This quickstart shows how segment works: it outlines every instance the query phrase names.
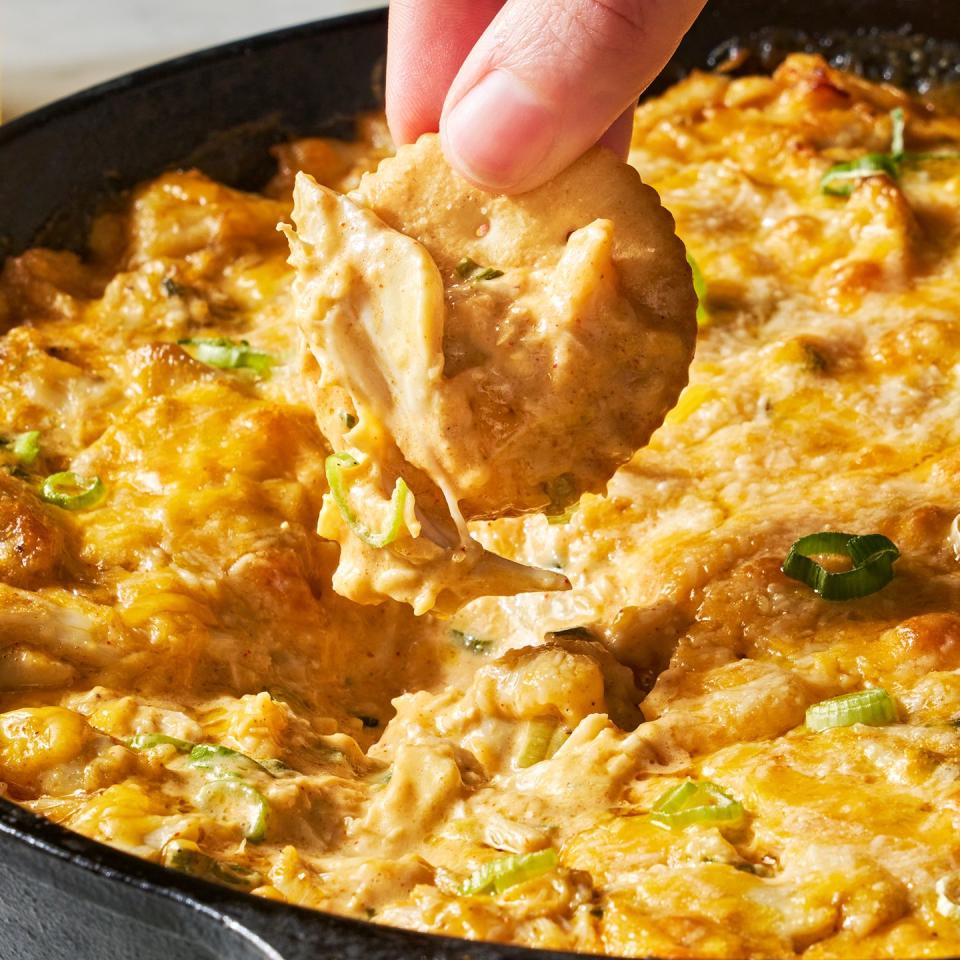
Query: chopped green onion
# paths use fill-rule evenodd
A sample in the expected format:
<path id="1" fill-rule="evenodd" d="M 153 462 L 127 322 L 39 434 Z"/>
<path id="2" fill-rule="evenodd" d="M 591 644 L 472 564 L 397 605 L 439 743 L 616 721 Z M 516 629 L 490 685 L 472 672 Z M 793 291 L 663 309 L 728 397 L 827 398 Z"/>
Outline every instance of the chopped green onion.
<path id="1" fill-rule="evenodd" d="M 504 271 L 490 267 L 483 268 L 471 258 L 465 256 L 457 265 L 455 269 L 457 273 L 461 278 L 466 279 L 470 278 L 474 281 L 481 281 L 493 279 L 503 276 Z"/>
<path id="2" fill-rule="evenodd" d="M 899 159 L 903 157 L 904 150 L 905 115 L 902 107 L 897 107 L 890 112 L 891 126 L 891 142 L 890 153 L 894 158 Z"/>
<path id="3" fill-rule="evenodd" d="M 504 275 L 504 271 L 491 267 L 487 267 L 472 277 L 472 280 L 477 281 L 484 281 L 498 278 Z"/>
<path id="4" fill-rule="evenodd" d="M 462 278 L 466 279 L 473 273 L 481 267 L 472 258 L 464 257 L 457 265 L 455 269 L 458 275 Z"/>
<path id="5" fill-rule="evenodd" d="M 697 325 L 701 327 L 707 325 L 710 320 L 710 315 L 706 306 L 706 301 L 708 290 L 705 278 L 697 262 L 688 250 L 685 257 L 691 269 L 694 289 L 697 299 L 696 319 Z"/>
<path id="6" fill-rule="evenodd" d="M 158 746 L 171 745 L 178 751 L 186 754 L 195 748 L 195 744 L 185 740 L 160 733 L 137 734 L 126 741 L 128 747 L 135 750 L 148 750 Z"/>
<path id="7" fill-rule="evenodd" d="M 721 823 L 730 824 L 741 820 L 744 816 L 744 807 L 711 782 L 687 780 L 661 795 L 651 810 L 650 819 L 659 825 L 671 828 L 683 828 L 698 823 Z"/>
<path id="8" fill-rule="evenodd" d="M 475 871 L 460 887 L 460 894 L 466 896 L 495 892 L 499 894 L 513 886 L 533 879 L 554 870 L 557 865 L 556 851 L 552 848 L 525 854 L 517 854 L 489 861 Z"/>
<path id="9" fill-rule="evenodd" d="M 326 478 L 335 503 L 344 519 L 359 538 L 371 547 L 380 548 L 387 546 L 399 537 L 404 523 L 404 515 L 409 488 L 402 478 L 397 478 L 391 498 L 391 522 L 384 533 L 375 534 L 362 524 L 349 504 L 343 473 L 344 468 L 349 469 L 357 465 L 357 461 L 348 453 L 334 453 L 326 458 L 325 465 Z"/>
<path id="10" fill-rule="evenodd" d="M 479 637 L 473 634 L 456 629 L 451 629 L 450 633 L 456 643 L 468 650 L 479 655 L 484 655 L 489 653 L 493 646 L 493 641 Z"/>
<path id="11" fill-rule="evenodd" d="M 886 175 L 893 179 L 898 179 L 900 171 L 900 158 L 888 154 L 870 153 L 854 160 L 836 164 L 829 168 L 819 182 L 822 193 L 833 196 L 850 196 L 856 187 L 864 178 L 880 175 Z"/>
<path id="12" fill-rule="evenodd" d="M 179 345 L 192 347 L 196 359 L 210 366 L 222 369 L 250 369 L 260 377 L 268 377 L 272 366 L 277 360 L 268 354 L 251 350 L 248 341 L 242 340 L 238 342 L 227 338 L 185 338 L 177 341 Z"/>
<path id="13" fill-rule="evenodd" d="M 165 846 L 163 852 L 163 861 L 164 865 L 199 878 L 220 883 L 243 890 L 249 890 L 261 885 L 263 881 L 262 876 L 256 871 L 238 864 L 220 861 L 202 852 L 191 841 L 175 840 Z"/>
<path id="14" fill-rule="evenodd" d="M 885 175 L 895 180 L 899 179 L 904 163 L 914 164 L 928 161 L 960 159 L 960 152 L 951 151 L 906 153 L 904 136 L 906 122 L 903 108 L 898 107 L 891 111 L 891 144 L 889 153 L 870 153 L 850 161 L 835 164 L 829 168 L 819 182 L 822 193 L 834 196 L 849 196 L 861 180 L 871 176 Z"/>
<path id="15" fill-rule="evenodd" d="M 259 762 L 243 753 L 222 745 L 203 743 L 192 746 L 188 760 L 189 764 L 194 767 L 210 771 L 216 777 L 238 777 L 252 773 L 270 773 Z"/>
<path id="16" fill-rule="evenodd" d="M 552 757 L 570 734 L 554 720 L 544 719 L 537 719 L 526 722 L 524 733 L 524 742 L 517 762 L 518 768 L 527 768 Z"/>
<path id="17" fill-rule="evenodd" d="M 549 498 L 549 503 L 543 508 L 543 512 L 547 517 L 549 523 L 554 524 L 568 522 L 573 513 L 579 498 L 579 490 L 575 476 L 570 473 L 563 473 L 542 484 L 542 488 Z"/>
<path id="18" fill-rule="evenodd" d="M 896 707 L 890 695 L 883 688 L 872 688 L 835 697 L 813 705 L 807 709 L 805 719 L 806 725 L 810 730 L 817 731 L 860 724 L 879 726 L 895 722 L 897 718 Z"/>
<path id="19" fill-rule="evenodd" d="M 786 576 L 805 583 L 825 600 L 845 600 L 863 597 L 878 591 L 893 579 L 893 563 L 900 555 L 898 548 L 887 538 L 881 534 L 857 535 L 839 532 L 825 531 L 800 538 L 790 548 L 781 569 Z M 830 572 L 811 557 L 819 555 L 835 555 L 848 557 L 853 563 L 852 569 L 839 572 Z"/>
<path id="20" fill-rule="evenodd" d="M 43 500 L 68 510 L 78 510 L 90 507 L 99 502 L 105 494 L 105 488 L 98 476 L 88 478 L 82 477 L 71 471 L 64 471 L 49 476 L 44 480 L 40 490 L 40 495 Z"/>
<path id="21" fill-rule="evenodd" d="M 523 746 L 517 762 L 518 767 L 525 768 L 532 766 L 546 759 L 550 744 L 558 725 L 555 720 L 530 720 L 525 726 Z"/>
<path id="22" fill-rule="evenodd" d="M 197 806 L 215 819 L 228 823 L 236 823 L 240 825 L 247 840 L 255 842 L 263 840 L 266 834 L 270 808 L 267 799 L 257 789 L 242 781 L 234 779 L 219 779 L 207 783 L 197 795 Z"/>
<path id="23" fill-rule="evenodd" d="M 960 889 L 958 889 L 958 875 L 954 873 L 939 878 L 935 884 L 935 891 L 937 895 L 936 909 L 939 914 L 951 920 L 960 920 Z"/>
<path id="24" fill-rule="evenodd" d="M 17 434 L 4 443 L 19 463 L 25 466 L 30 466 L 36 461 L 40 452 L 39 442 L 40 432 L 33 430 Z"/>

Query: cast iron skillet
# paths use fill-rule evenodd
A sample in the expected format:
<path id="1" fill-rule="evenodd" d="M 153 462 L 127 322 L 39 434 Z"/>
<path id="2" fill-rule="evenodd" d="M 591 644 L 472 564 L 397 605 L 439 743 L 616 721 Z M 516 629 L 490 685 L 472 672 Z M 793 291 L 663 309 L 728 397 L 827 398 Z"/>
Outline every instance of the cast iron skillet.
<path id="1" fill-rule="evenodd" d="M 190 164 L 231 185 L 254 189 L 273 172 L 267 147 L 290 136 L 317 133 L 349 134 L 351 115 L 377 105 L 385 35 L 383 10 L 280 31 L 184 57 L 122 77 L 0 126 L 0 259 L 37 243 L 81 250 L 89 215 L 108 196 L 171 167 Z M 176 873 L 81 837 L 0 798 L 0 960 L 313 960 L 330 957 L 376 960 L 557 960 L 571 956 L 401 931 L 255 898 Z M 736 48 L 753 51 L 746 67 L 771 66 L 784 51 L 806 45 L 869 75 L 923 86 L 931 72 L 941 79 L 960 80 L 960 20 L 953 0 L 713 0 L 656 86 L 661 87 L 694 67 L 710 66 Z"/>

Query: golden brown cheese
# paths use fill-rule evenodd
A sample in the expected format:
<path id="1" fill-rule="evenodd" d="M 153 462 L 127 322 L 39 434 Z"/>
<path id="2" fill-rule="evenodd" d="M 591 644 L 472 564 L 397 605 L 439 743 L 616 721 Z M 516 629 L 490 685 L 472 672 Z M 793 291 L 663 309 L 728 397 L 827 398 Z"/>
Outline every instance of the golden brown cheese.
<path id="1" fill-rule="evenodd" d="M 0 780 L 8 797 L 101 841 L 259 895 L 419 929 L 537 946 L 639 956 L 957 956 L 960 927 L 939 908 L 936 884 L 960 868 L 960 582 L 951 524 L 960 507 L 960 166 L 950 160 L 906 165 L 899 180 L 865 179 L 848 199 L 823 196 L 818 181 L 832 163 L 889 147 L 891 108 L 905 108 L 908 151 L 958 150 L 960 118 L 796 55 L 771 78 L 695 75 L 638 110 L 632 162 L 661 195 L 708 280 L 708 314 L 687 388 L 650 445 L 617 474 L 606 497 L 588 495 L 565 525 L 534 517 L 471 525 L 473 535 L 498 554 L 563 571 L 575 588 L 563 595 L 477 600 L 444 625 L 392 603 L 360 608 L 331 591 L 338 548 L 315 537 L 326 450 L 299 382 L 284 245 L 273 225 L 290 211 L 280 180 L 271 201 L 222 188 L 195 174 L 170 174 L 139 189 L 125 210 L 96 224 L 89 261 L 38 249 L 6 263 L 0 288 L 0 435 L 41 430 L 38 461 L 18 464 L 6 448 L 0 505 Z M 887 534 L 902 550 L 893 581 L 877 594 L 839 604 L 824 601 L 778 569 L 795 538 L 824 528 Z M 712 780 L 745 807 L 742 823 L 663 830 L 648 815 L 658 796 L 688 776 Z M 802 725 L 808 704 L 863 686 L 884 686 L 896 700 L 897 723 L 813 732 Z M 175 340 L 217 335 L 242 340 L 277 359 L 270 377 L 206 366 Z M 384 144 L 287 148 L 285 163 L 317 162 L 334 187 L 350 188 Z M 558 865 L 501 891 L 464 893 L 463 882 L 492 859 L 553 849 Z M 38 480 L 63 468 L 101 476 L 107 493 L 98 505 L 73 513 L 37 500 Z M 129 737 L 155 734 L 242 752 L 193 758 L 171 741 L 132 748 Z M 234 797 L 208 785 L 231 771 L 254 792 Z"/>

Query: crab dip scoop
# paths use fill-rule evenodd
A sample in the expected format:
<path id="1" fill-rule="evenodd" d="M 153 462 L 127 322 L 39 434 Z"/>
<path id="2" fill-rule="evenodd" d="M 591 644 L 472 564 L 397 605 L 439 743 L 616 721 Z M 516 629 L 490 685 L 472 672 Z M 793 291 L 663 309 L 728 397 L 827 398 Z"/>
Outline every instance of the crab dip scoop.
<path id="1" fill-rule="evenodd" d="M 683 245 L 674 233 L 674 221 L 636 171 L 603 147 L 594 148 L 550 182 L 521 196 L 489 195 L 456 175 L 444 160 L 437 135 L 429 134 L 386 159 L 347 196 L 325 188 L 303 173 L 297 176 L 290 242 L 297 318 L 302 334 L 302 373 L 320 425 L 334 452 L 327 462 L 328 493 L 318 521 L 318 532 L 342 547 L 333 587 L 344 595 L 368 604 L 389 597 L 412 604 L 416 612 L 450 613 L 477 596 L 566 589 L 565 577 L 492 555 L 469 535 L 466 522 L 538 511 L 561 513 L 585 492 L 602 491 L 617 468 L 650 439 L 686 383 L 694 346 L 696 299 Z"/>

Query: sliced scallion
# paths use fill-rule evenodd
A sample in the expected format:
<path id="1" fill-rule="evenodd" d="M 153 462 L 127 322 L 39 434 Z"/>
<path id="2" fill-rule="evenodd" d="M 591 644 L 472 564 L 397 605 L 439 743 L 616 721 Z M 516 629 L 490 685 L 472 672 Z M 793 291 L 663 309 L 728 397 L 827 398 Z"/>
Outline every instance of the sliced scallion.
<path id="1" fill-rule="evenodd" d="M 188 760 L 190 765 L 199 769 L 209 770 L 213 776 L 220 778 L 227 777 L 238 777 L 253 773 L 271 773 L 257 761 L 243 753 L 222 745 L 202 743 L 192 746 Z"/>
<path id="2" fill-rule="evenodd" d="M 496 268 L 488 267 L 482 270 L 473 276 L 471 280 L 478 281 L 482 281 L 495 279 L 504 275 L 504 271 Z"/>
<path id="3" fill-rule="evenodd" d="M 99 502 L 107 491 L 98 476 L 83 477 L 71 471 L 64 471 L 48 476 L 41 485 L 40 495 L 43 500 L 67 510 L 77 510 L 89 508 Z"/>
<path id="4" fill-rule="evenodd" d="M 532 766 L 546 759 L 550 744 L 558 725 L 555 720 L 540 719 L 528 721 L 525 725 L 523 736 L 523 744 L 517 762 L 518 767 L 525 768 Z"/>
<path id="5" fill-rule="evenodd" d="M 542 488 L 549 498 L 549 503 L 542 509 L 547 518 L 549 524 L 558 524 L 568 522 L 572 516 L 578 502 L 580 493 L 576 478 L 572 473 L 563 473 L 542 484 Z"/>
<path id="6" fill-rule="evenodd" d="M 455 269 L 458 275 L 464 279 L 470 279 L 473 281 L 481 281 L 493 279 L 503 276 L 503 271 L 495 268 L 489 267 L 483 268 L 475 261 L 469 257 L 464 257 L 457 265 Z"/>
<path id="7" fill-rule="evenodd" d="M 460 893 L 465 896 L 494 893 L 499 894 L 513 886 L 533 879 L 554 870 L 557 865 L 557 853 L 552 847 L 544 850 L 528 853 L 508 856 L 489 861 L 475 871 L 460 887 Z"/>
<path id="8" fill-rule="evenodd" d="M 276 360 L 268 354 L 252 350 L 247 340 L 235 341 L 228 338 L 185 338 L 177 341 L 179 345 L 191 348 L 192 355 L 201 362 L 220 369 L 250 369 L 259 377 L 268 377 Z"/>
<path id="9" fill-rule="evenodd" d="M 694 290 L 697 297 L 696 322 L 699 327 L 706 326 L 710 320 L 710 315 L 706 306 L 706 301 L 708 290 L 707 284 L 701 269 L 692 254 L 687 250 L 686 257 L 692 273 Z"/>
<path id="10" fill-rule="evenodd" d="M 197 806 L 215 819 L 227 823 L 235 823 L 240 825 L 247 840 L 255 842 L 263 840 L 266 834 L 270 810 L 268 801 L 259 790 L 240 780 L 234 779 L 218 779 L 205 784 L 197 796 Z"/>
<path id="11" fill-rule="evenodd" d="M 906 120 L 903 108 L 898 107 L 890 112 L 891 126 L 891 140 L 889 153 L 869 153 L 853 160 L 835 164 L 828 169 L 821 179 L 820 186 L 822 192 L 832 196 L 849 196 L 862 179 L 884 174 L 895 181 L 900 177 L 904 164 L 916 164 L 931 161 L 957 159 L 960 155 L 957 151 L 933 152 L 906 152 L 904 135 Z"/>
<path id="12" fill-rule="evenodd" d="M 661 795 L 651 809 L 650 819 L 659 825 L 670 828 L 679 829 L 698 823 L 732 824 L 741 820 L 745 814 L 742 804 L 729 796 L 716 785 L 708 781 L 687 780 Z"/>
<path id="13" fill-rule="evenodd" d="M 218 860 L 204 853 L 192 841 L 174 840 L 164 847 L 162 857 L 164 865 L 199 878 L 220 883 L 243 890 L 249 890 L 261 885 L 263 881 L 262 876 L 256 871 L 238 864 Z"/>
<path id="14" fill-rule="evenodd" d="M 807 709 L 805 719 L 806 725 L 810 730 L 817 731 L 860 724 L 878 726 L 894 723 L 897 719 L 896 707 L 890 695 L 883 688 L 873 688 L 846 694 L 817 703 Z"/>
<path id="15" fill-rule="evenodd" d="M 457 629 L 451 628 L 450 633 L 455 642 L 462 647 L 476 654 L 481 655 L 487 654 L 492 650 L 493 644 L 492 640 L 482 638 L 474 634 Z"/>
<path id="16" fill-rule="evenodd" d="M 342 516 L 353 531 L 362 541 L 374 548 L 382 548 L 393 542 L 400 534 L 404 524 L 404 515 L 409 489 L 403 478 L 397 478 L 390 502 L 390 523 L 383 533 L 373 533 L 359 520 L 349 503 L 343 471 L 357 466 L 357 461 L 348 453 L 334 453 L 325 459 L 325 472 L 332 497 Z"/>
<path id="17" fill-rule="evenodd" d="M 785 575 L 806 584 L 824 599 L 842 601 L 866 596 L 879 590 L 893 579 L 893 562 L 900 556 L 898 548 L 886 537 L 880 534 L 858 535 L 840 532 L 825 531 L 800 538 L 791 547 L 781 568 Z M 854 566 L 848 571 L 831 572 L 812 558 L 823 554 L 848 557 Z"/>
<path id="18" fill-rule="evenodd" d="M 880 175 L 886 175 L 893 179 L 898 179 L 900 172 L 900 159 L 889 154 L 869 153 L 854 160 L 835 164 L 821 177 L 820 186 L 823 193 L 833 196 L 850 196 L 858 184 L 865 178 Z"/>
<path id="19" fill-rule="evenodd" d="M 23 466 L 30 466 L 36 461 L 40 453 L 39 441 L 40 431 L 33 430 L 16 434 L 5 443 L 16 460 Z"/>
<path id="20" fill-rule="evenodd" d="M 905 114 L 902 107 L 897 107 L 890 112 L 891 126 L 891 135 L 890 154 L 895 158 L 902 158 L 905 151 L 905 143 L 904 139 L 905 129 Z"/>
<path id="21" fill-rule="evenodd" d="M 137 734 L 126 741 L 127 746 L 135 750 L 148 750 L 159 746 L 168 745 L 175 747 L 178 752 L 187 753 L 195 748 L 195 744 L 185 740 L 160 733 L 148 733 L 146 734 Z"/>

